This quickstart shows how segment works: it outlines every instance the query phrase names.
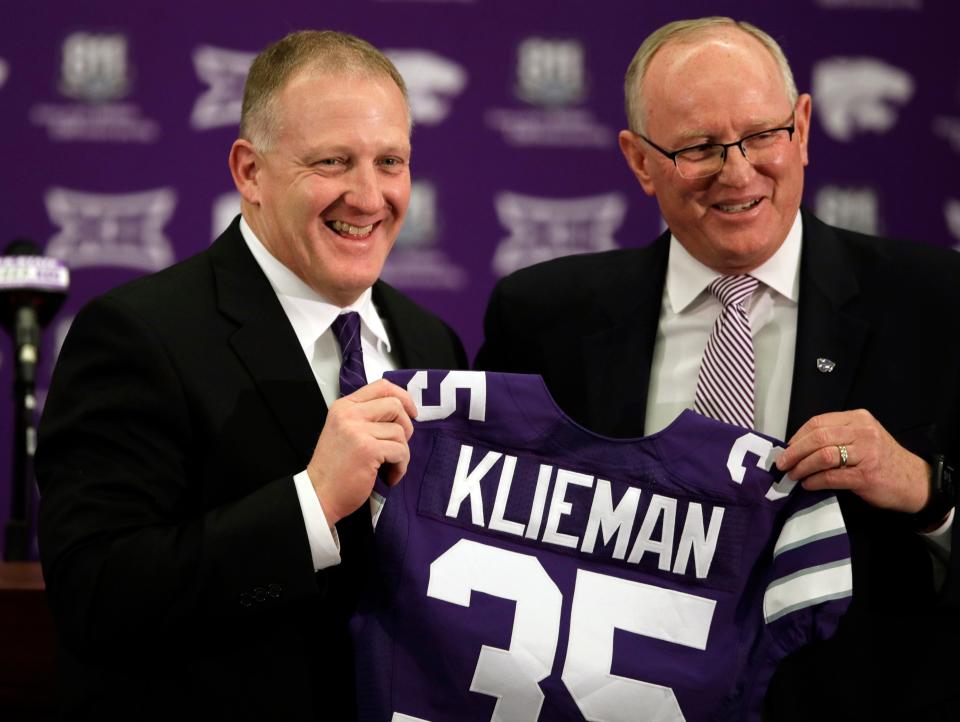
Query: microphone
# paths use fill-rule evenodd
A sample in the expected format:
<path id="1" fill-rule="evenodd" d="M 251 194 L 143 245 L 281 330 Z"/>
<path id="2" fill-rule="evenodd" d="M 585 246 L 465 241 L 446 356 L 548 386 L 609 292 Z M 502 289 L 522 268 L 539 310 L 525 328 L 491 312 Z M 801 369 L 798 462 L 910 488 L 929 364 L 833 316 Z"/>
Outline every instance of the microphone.
<path id="1" fill-rule="evenodd" d="M 57 259 L 44 257 L 35 243 L 25 238 L 19 238 L 8 243 L 0 262 L 0 323 L 13 337 L 17 363 L 17 379 L 33 385 L 36 381 L 36 373 L 40 342 L 40 328 L 47 325 L 62 305 L 70 284 L 70 271 Z"/>
<path id="2" fill-rule="evenodd" d="M 4 559 L 11 561 L 28 560 L 32 538 L 30 498 L 34 486 L 33 459 L 36 443 L 36 402 L 35 387 L 40 344 L 40 329 L 49 323 L 64 301 L 69 285 L 69 270 L 57 259 L 44 257 L 35 243 L 26 239 L 16 239 L 8 244 L 0 260 L 0 323 L 13 337 L 15 356 L 14 389 L 15 406 L 10 518 L 5 529 Z"/>
<path id="3" fill-rule="evenodd" d="M 43 257 L 35 242 L 27 239 L 16 239 L 8 244 L 0 261 L 0 324 L 13 336 L 17 366 L 17 380 L 33 385 L 36 380 L 36 368 L 39 356 L 40 328 L 48 324 L 62 304 L 69 286 L 69 272 L 65 265 L 56 259 Z"/>

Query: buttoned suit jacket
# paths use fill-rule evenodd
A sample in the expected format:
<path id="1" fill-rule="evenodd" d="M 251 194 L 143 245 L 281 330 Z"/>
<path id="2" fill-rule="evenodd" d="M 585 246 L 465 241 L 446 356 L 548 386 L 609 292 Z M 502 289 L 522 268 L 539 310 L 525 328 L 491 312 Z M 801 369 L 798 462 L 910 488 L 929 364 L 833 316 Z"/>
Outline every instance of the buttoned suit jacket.
<path id="1" fill-rule="evenodd" d="M 237 219 L 206 251 L 155 275 L 132 282 L 91 302 L 76 317 L 57 363 L 41 423 L 36 469 L 41 493 L 39 543 L 49 597 L 61 639 L 65 718 L 350 720 L 355 684 L 346 621 L 357 594 L 357 577 L 369 540 L 370 515 L 366 507 L 339 523 L 343 564 L 315 573 L 292 475 L 306 467 L 326 418 L 327 408 L 300 344 L 272 288 L 243 241 Z M 401 367 L 464 368 L 465 350 L 452 329 L 386 284 L 377 281 L 372 292 Z"/>
<path id="2" fill-rule="evenodd" d="M 960 391 L 960 254 L 925 245 L 872 237 L 828 226 L 804 209 L 797 336 L 787 434 L 788 439 L 807 419 L 825 412 L 866 408 L 907 448 L 925 458 L 939 452 L 958 458 Z M 952 673 L 959 635 L 957 628 L 957 553 L 951 556 L 946 584 L 935 593 L 930 553 L 906 515 L 872 509 L 851 492 L 838 494 L 851 539 L 854 582 L 853 603 L 839 634 L 828 643 L 812 645 L 782 664 L 768 697 L 770 719 L 923 719 L 949 709 L 959 716 Z M 492 293 L 485 319 L 485 340 L 476 359 L 477 368 L 541 374 L 561 408 L 586 427 L 612 437 L 635 437 L 643 434 L 648 386 L 667 266 L 669 235 L 667 231 L 647 247 L 563 258 L 521 270 L 500 281 Z M 831 359 L 836 365 L 829 374 L 818 369 L 817 358 Z"/>

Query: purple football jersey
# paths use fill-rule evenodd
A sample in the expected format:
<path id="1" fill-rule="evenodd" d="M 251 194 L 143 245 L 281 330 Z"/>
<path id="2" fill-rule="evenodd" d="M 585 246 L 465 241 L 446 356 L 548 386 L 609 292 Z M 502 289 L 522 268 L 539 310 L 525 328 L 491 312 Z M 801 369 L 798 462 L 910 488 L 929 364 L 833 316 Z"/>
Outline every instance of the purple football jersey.
<path id="1" fill-rule="evenodd" d="M 831 635 L 849 602 L 852 585 L 849 543 L 836 497 L 807 491 L 778 472 L 773 464 L 783 442 L 686 411 L 660 433 L 637 440 L 604 438 L 577 425 L 559 410 L 539 376 L 477 372 L 406 370 L 386 373 L 388 380 L 408 389 L 418 407 L 408 472 L 397 486 L 374 495 L 376 559 L 361 606 L 350 625 L 356 642 L 360 719 L 372 722 L 496 722 L 758 720 L 766 687 L 778 661 L 800 645 Z"/>

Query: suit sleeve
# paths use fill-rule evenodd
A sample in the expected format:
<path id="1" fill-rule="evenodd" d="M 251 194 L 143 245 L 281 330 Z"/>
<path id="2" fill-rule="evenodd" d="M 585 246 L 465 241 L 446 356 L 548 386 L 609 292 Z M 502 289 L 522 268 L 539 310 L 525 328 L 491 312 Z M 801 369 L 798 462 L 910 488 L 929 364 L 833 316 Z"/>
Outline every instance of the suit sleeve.
<path id="1" fill-rule="evenodd" d="M 484 340 L 475 358 L 474 367 L 479 370 L 520 373 L 535 372 L 533 367 L 524 361 L 524 354 L 532 346 L 523 339 L 518 339 L 515 328 L 522 306 L 518 303 L 512 303 L 506 298 L 509 292 L 505 286 L 505 281 L 501 281 L 493 288 L 484 317 Z"/>
<path id="2" fill-rule="evenodd" d="M 233 623 L 243 615 L 256 614 L 318 593 L 299 505 L 291 476 L 235 481 L 243 493 L 211 505 L 206 475 L 218 473 L 210 457 L 211 436 L 196 420 L 195 400 L 186 390 L 187 384 L 158 332 L 117 300 L 97 300 L 77 316 L 60 356 L 41 421 L 36 470 L 41 493 L 39 532 L 41 555 L 49 597 L 61 634 L 74 645 L 105 651 L 131 644 L 174 644 L 179 636 Z"/>

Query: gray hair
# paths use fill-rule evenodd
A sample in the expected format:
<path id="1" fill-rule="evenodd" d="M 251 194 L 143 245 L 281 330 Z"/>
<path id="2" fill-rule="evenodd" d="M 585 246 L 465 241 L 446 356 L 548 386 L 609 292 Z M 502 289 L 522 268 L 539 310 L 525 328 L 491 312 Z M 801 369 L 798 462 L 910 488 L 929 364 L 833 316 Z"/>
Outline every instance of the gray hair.
<path id="1" fill-rule="evenodd" d="M 309 69 L 318 72 L 351 73 L 363 76 L 388 78 L 394 82 L 400 91 L 407 107 L 408 122 L 411 117 L 406 86 L 398 70 L 386 55 L 365 40 L 351 34 L 334 31 L 303 30 L 291 33 L 268 46 L 255 57 L 247 76 L 243 96 L 239 136 L 249 141 L 260 151 L 269 150 L 280 131 L 280 119 L 275 107 L 276 98 L 287 82 L 301 70 Z"/>
<path id="2" fill-rule="evenodd" d="M 780 45 L 768 34 L 750 23 L 721 16 L 712 16 L 697 19 L 675 21 L 658 28 L 644 40 L 631 61 L 626 74 L 624 86 L 626 112 L 629 129 L 635 133 L 642 133 L 644 125 L 643 106 L 643 81 L 651 59 L 667 42 L 687 40 L 697 35 L 707 34 L 717 28 L 737 28 L 755 38 L 764 45 L 776 62 L 780 70 L 786 91 L 791 103 L 795 104 L 798 98 L 798 92 L 789 63 Z"/>

